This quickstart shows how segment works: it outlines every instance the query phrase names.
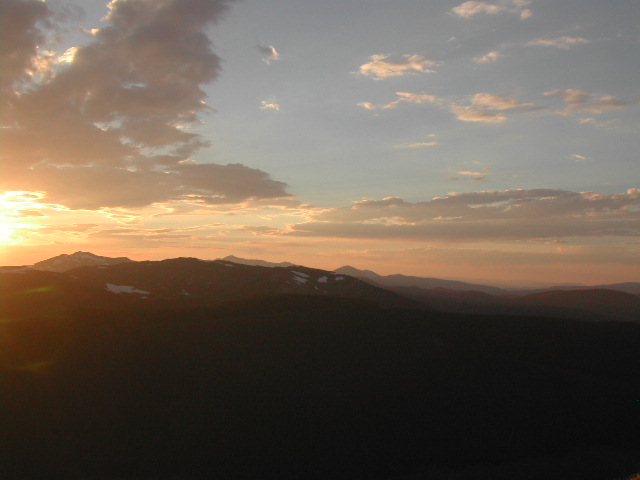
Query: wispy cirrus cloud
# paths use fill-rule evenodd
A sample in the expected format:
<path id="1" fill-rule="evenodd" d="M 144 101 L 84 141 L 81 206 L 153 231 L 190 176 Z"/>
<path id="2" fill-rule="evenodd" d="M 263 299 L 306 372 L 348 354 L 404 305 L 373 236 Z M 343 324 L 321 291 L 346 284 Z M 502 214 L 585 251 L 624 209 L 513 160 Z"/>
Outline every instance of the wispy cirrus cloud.
<path id="1" fill-rule="evenodd" d="M 419 142 L 401 144 L 396 146 L 398 148 L 403 148 L 416 149 L 420 148 L 433 147 L 439 145 L 440 143 L 434 139 L 438 136 L 434 133 L 427 135 L 427 139 L 428 138 L 432 140 Z"/>
<path id="2" fill-rule="evenodd" d="M 421 104 L 434 104 L 440 108 L 448 110 L 454 114 L 458 120 L 467 122 L 490 123 L 504 123 L 508 118 L 504 112 L 525 107 L 533 107 L 532 103 L 520 102 L 512 98 L 488 93 L 481 93 L 475 94 L 467 105 L 425 93 L 396 92 L 399 98 L 387 104 L 375 104 L 371 102 L 362 102 L 357 105 L 368 110 L 386 110 L 395 108 L 402 103 Z"/>
<path id="3" fill-rule="evenodd" d="M 359 67 L 359 73 L 365 76 L 371 77 L 376 80 L 379 80 L 418 73 L 432 73 L 435 71 L 431 67 L 435 66 L 436 62 L 425 58 L 424 56 L 417 54 L 408 54 L 402 55 L 401 59 L 395 61 L 389 60 L 390 55 L 382 54 L 377 54 L 370 57 L 370 62 L 364 64 Z"/>
<path id="4" fill-rule="evenodd" d="M 590 41 L 583 37 L 579 37 L 561 36 L 562 37 L 548 38 L 544 38 L 531 41 L 526 44 L 528 46 L 550 46 L 562 49 L 569 49 L 574 46 L 578 45 L 582 45 L 590 43 Z"/>
<path id="5" fill-rule="evenodd" d="M 577 162 L 583 162 L 589 160 L 591 158 L 581 154 L 573 154 L 569 157 L 573 160 Z"/>
<path id="6" fill-rule="evenodd" d="M 400 146 L 406 148 L 419 148 L 430 147 L 434 146 L 439 145 L 439 142 L 435 141 L 431 141 L 427 142 L 418 142 Z"/>
<path id="7" fill-rule="evenodd" d="M 464 18 L 470 18 L 480 14 L 489 15 L 495 15 L 505 13 L 518 15 L 522 21 L 532 16 L 531 10 L 525 7 L 532 2 L 529 0 L 512 0 L 496 4 L 472 0 L 463 3 L 452 9 L 453 13 Z"/>
<path id="8" fill-rule="evenodd" d="M 396 94 L 399 98 L 387 104 L 377 105 L 370 102 L 362 102 L 357 105 L 369 110 L 388 109 L 395 108 L 402 103 L 411 103 L 415 104 L 432 103 L 438 103 L 441 101 L 435 95 L 424 93 L 396 92 Z"/>

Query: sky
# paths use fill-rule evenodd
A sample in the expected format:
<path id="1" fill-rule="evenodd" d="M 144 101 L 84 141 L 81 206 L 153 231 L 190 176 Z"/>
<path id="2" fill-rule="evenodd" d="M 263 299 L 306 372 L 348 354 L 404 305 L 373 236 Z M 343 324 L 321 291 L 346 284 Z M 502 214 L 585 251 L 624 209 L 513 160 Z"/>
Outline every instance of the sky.
<path id="1" fill-rule="evenodd" d="M 598 284 L 640 280 L 640 0 L 561 0 L 111 0 L 0 0 L 0 265 L 24 265 L 78 250 L 145 261 L 188 256 L 211 260 L 228 255 L 294 263 L 331 270 L 346 264 L 384 274 L 397 273 L 516 286 L 535 282 Z"/>

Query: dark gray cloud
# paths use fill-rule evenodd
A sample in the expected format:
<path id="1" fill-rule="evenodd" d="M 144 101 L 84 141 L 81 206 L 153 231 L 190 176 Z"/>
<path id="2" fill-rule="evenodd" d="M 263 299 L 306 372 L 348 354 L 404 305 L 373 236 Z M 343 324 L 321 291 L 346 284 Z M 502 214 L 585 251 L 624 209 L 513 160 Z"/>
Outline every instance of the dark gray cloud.
<path id="1" fill-rule="evenodd" d="M 3 109 L 0 158 L 0 188 L 46 191 L 46 200 L 73 208 L 96 208 L 108 206 L 140 207 L 156 202 L 196 198 L 205 203 L 239 202 L 252 198 L 272 198 L 288 196 L 283 183 L 271 180 L 267 173 L 240 165 L 184 164 L 193 154 L 209 144 L 188 128 L 198 124 L 200 115 L 209 111 L 202 86 L 216 79 L 220 71 L 220 59 L 214 52 L 206 30 L 221 18 L 233 0 L 115 0 L 109 3 L 109 11 L 103 28 L 92 31 L 92 41 L 67 53 L 65 61 L 51 62 L 47 74 L 35 77 L 28 74 L 39 61 L 37 46 L 46 40 L 47 29 L 54 27 L 55 14 L 42 2 L 31 0 L 0 0 L 5 23 L 13 27 L 2 31 L 2 99 Z"/>
<path id="2" fill-rule="evenodd" d="M 39 165 L 27 170 L 16 170 L 11 177 L 11 182 L 0 180 L 0 184 L 15 182 L 27 189 L 36 190 L 41 189 L 47 192 L 44 201 L 77 209 L 98 209 L 102 207 L 142 207 L 155 203 L 186 201 L 193 204 L 209 205 L 241 202 L 251 198 L 267 199 L 287 196 L 284 183 L 270 179 L 268 173 L 239 164 L 220 165 L 216 164 L 184 164 L 159 171 L 153 170 L 129 170 L 125 168 L 114 168 L 110 165 L 70 166 Z"/>
<path id="3" fill-rule="evenodd" d="M 28 80 L 30 72 L 36 68 L 37 49 L 39 45 L 45 41 L 46 35 L 44 29 L 51 26 L 50 21 L 51 12 L 43 1 L 35 0 L 0 0 L 0 33 L 2 41 L 0 41 L 0 93 L 2 100 L 0 107 L 3 112 L 8 106 L 10 101 L 15 95 L 13 91 L 16 84 Z"/>

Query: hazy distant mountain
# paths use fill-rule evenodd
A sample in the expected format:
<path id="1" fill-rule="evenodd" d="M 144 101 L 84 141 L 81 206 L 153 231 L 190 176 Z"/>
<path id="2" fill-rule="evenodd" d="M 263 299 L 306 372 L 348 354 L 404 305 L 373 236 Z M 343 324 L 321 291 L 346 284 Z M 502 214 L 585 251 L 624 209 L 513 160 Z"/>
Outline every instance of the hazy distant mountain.
<path id="1" fill-rule="evenodd" d="M 620 291 L 600 289 L 562 290 L 549 290 L 530 294 L 492 295 L 476 291 L 460 291 L 441 288 L 429 289 L 422 289 L 415 287 L 390 287 L 391 290 L 414 300 L 422 302 L 431 309 L 454 313 L 465 313 L 491 315 L 515 315 L 538 316 L 593 321 L 623 321 L 640 322 L 640 296 Z"/>
<path id="2" fill-rule="evenodd" d="M 552 290 L 517 298 L 513 303 L 521 306 L 534 307 L 537 314 L 543 314 L 551 316 L 581 318 L 571 315 L 571 311 L 578 312 L 587 312 L 602 319 L 613 319 L 640 322 L 640 296 L 621 291 L 592 288 L 579 290 Z"/>
<path id="3" fill-rule="evenodd" d="M 622 282 L 624 283 L 607 284 L 588 286 L 566 286 L 562 285 L 554 286 L 546 290 L 603 290 L 613 290 L 627 293 L 635 295 L 640 295 L 640 282 Z"/>
<path id="4" fill-rule="evenodd" d="M 444 288 L 452 290 L 457 290 L 474 291 L 497 295 L 508 293 L 508 290 L 485 285 L 473 284 L 464 282 L 432 278 L 409 276 L 398 274 L 383 276 L 369 270 L 362 270 L 349 266 L 344 266 L 335 270 L 335 272 L 353 276 L 357 278 L 367 279 L 372 281 L 381 286 L 388 287 L 416 287 L 424 289 Z"/>
<path id="5" fill-rule="evenodd" d="M 255 266 L 270 267 L 288 267 L 295 266 L 295 264 L 289 262 L 285 262 L 275 263 L 257 259 L 247 259 L 241 258 L 231 255 L 223 258 L 222 260 L 240 264 Z"/>
<path id="6" fill-rule="evenodd" d="M 133 262 L 128 257 L 119 257 L 115 258 L 100 256 L 87 252 L 78 251 L 72 254 L 63 254 L 34 264 L 33 268 L 37 270 L 61 272 L 64 272 L 74 268 L 86 266 L 113 265 L 126 262 Z"/>
<path id="7" fill-rule="evenodd" d="M 383 287 L 415 287 L 421 289 L 444 289 L 454 291 L 483 292 L 492 295 L 522 296 L 554 290 L 611 290 L 628 293 L 634 295 L 640 295 L 640 282 L 631 282 L 591 286 L 579 285 L 557 285 L 545 288 L 525 289 L 507 289 L 480 284 L 425 277 L 408 276 L 399 274 L 382 276 L 370 270 L 363 270 L 348 266 L 344 266 L 335 270 L 335 272 L 353 276 L 357 278 L 370 280 Z M 441 292 L 433 296 L 443 296 Z"/>

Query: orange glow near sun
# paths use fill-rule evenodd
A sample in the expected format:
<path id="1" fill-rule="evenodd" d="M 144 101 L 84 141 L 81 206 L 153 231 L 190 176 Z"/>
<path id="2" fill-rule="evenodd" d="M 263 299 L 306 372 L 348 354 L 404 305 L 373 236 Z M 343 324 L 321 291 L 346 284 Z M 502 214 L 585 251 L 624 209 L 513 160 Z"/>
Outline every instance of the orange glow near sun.
<path id="1" fill-rule="evenodd" d="M 41 194 L 23 191 L 8 191 L 0 194 L 0 246 L 17 245 L 23 242 L 20 231 L 26 228 L 31 228 L 34 226 L 23 222 L 24 217 L 33 216 L 23 212 L 28 209 L 32 210 L 37 207 L 37 201 L 41 198 Z"/>

